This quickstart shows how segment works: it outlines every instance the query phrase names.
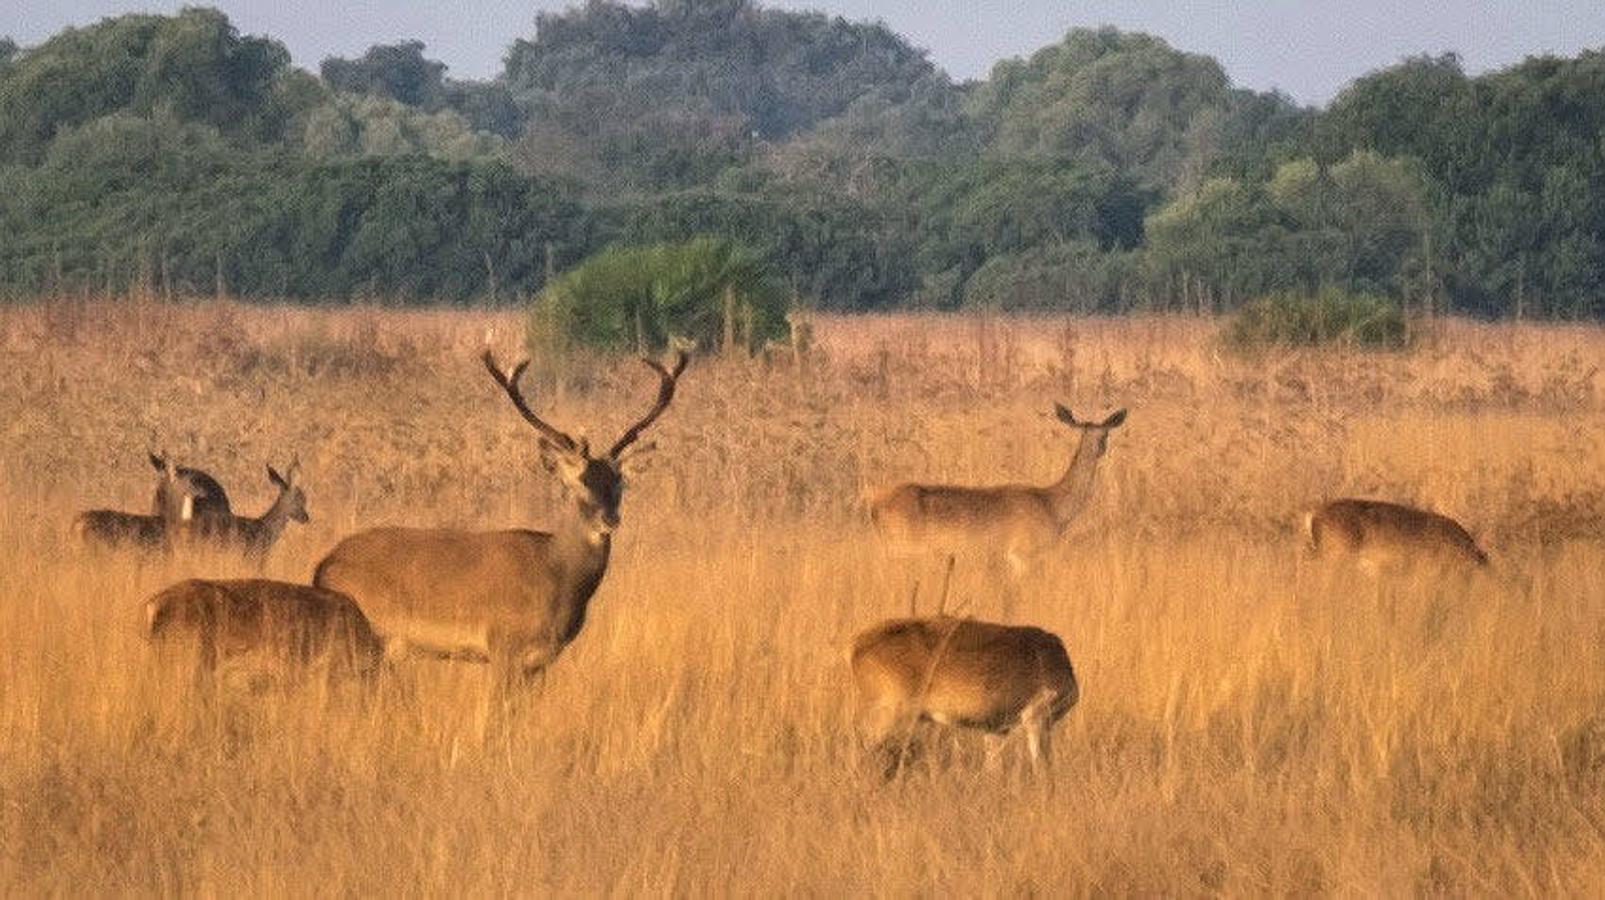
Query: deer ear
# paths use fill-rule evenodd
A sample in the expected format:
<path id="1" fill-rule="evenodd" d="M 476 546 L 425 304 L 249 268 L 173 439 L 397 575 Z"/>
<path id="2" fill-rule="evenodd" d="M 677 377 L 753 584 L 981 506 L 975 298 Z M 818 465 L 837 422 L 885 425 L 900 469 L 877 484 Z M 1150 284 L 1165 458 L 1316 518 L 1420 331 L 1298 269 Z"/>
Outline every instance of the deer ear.
<path id="1" fill-rule="evenodd" d="M 539 459 L 544 469 L 548 472 L 555 472 L 559 460 L 565 456 L 567 452 L 544 437 L 540 437 L 537 441 Z"/>
<path id="2" fill-rule="evenodd" d="M 1123 408 L 1113 413 L 1105 420 L 1101 423 L 1100 427 L 1105 428 L 1113 428 L 1122 424 L 1125 420 L 1127 416 L 1127 410 Z"/>
<path id="3" fill-rule="evenodd" d="M 1055 413 L 1058 419 L 1062 422 L 1073 427 L 1081 424 L 1075 418 L 1069 409 L 1060 403 L 1055 403 Z"/>
<path id="4" fill-rule="evenodd" d="M 273 484 L 282 488 L 288 488 L 289 486 L 285 478 L 278 473 L 270 464 L 266 468 L 268 477 Z"/>

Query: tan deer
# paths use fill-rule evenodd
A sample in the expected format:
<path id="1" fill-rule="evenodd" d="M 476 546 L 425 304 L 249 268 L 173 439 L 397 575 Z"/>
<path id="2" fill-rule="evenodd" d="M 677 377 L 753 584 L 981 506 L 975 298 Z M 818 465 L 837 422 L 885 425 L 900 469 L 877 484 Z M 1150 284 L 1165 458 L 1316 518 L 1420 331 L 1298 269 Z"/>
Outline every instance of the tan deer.
<path id="1" fill-rule="evenodd" d="M 158 457 L 152 453 L 152 461 L 160 463 L 160 482 L 156 493 L 157 501 L 154 515 L 147 515 L 107 509 L 88 510 L 76 516 L 70 526 L 70 534 L 77 543 L 89 549 L 150 553 L 169 552 L 174 549 L 174 537 L 179 527 L 194 517 L 196 492 L 205 490 L 205 486 L 193 483 L 189 474 L 195 472 L 178 466 L 166 455 Z"/>
<path id="2" fill-rule="evenodd" d="M 1122 408 L 1100 422 L 1078 421 L 1067 407 L 1056 403 L 1057 419 L 1080 434 L 1079 442 L 1064 473 L 1056 483 L 1041 487 L 1017 484 L 977 487 L 907 483 L 888 489 L 870 502 L 870 518 L 889 549 L 896 553 L 935 552 L 951 555 L 979 549 L 1003 555 L 1017 575 L 1024 570 L 1029 558 L 1057 540 L 1087 505 L 1110 432 L 1124 422 L 1128 412 Z"/>
<path id="3" fill-rule="evenodd" d="M 1303 524 L 1306 550 L 1316 558 L 1353 560 L 1362 570 L 1372 575 L 1430 565 L 1462 567 L 1483 567 L 1489 560 L 1469 534 L 1458 522 L 1444 515 L 1396 503 L 1358 499 L 1338 499 L 1305 513 Z"/>
<path id="4" fill-rule="evenodd" d="M 612 532 L 617 528 L 624 481 L 621 468 L 625 452 L 670 404 L 687 357 L 681 352 L 671 370 L 650 359 L 644 361 L 659 375 L 659 391 L 651 408 L 604 453 L 593 457 L 589 446 L 542 420 L 530 407 L 517 384 L 529 360 L 504 374 L 488 350 L 482 358 L 488 372 L 524 419 L 536 430 L 541 455 L 560 480 L 574 507 L 551 533 L 531 530 L 480 531 L 387 527 L 360 532 L 341 541 L 315 568 L 314 584 L 353 596 L 393 655 L 406 652 L 490 663 L 499 688 L 535 676 L 551 663 L 584 626 L 589 602 L 608 568 Z"/>
<path id="5" fill-rule="evenodd" d="M 238 516 L 226 513 L 216 513 L 203 517 L 193 512 L 199 503 L 193 499 L 186 501 L 189 512 L 181 517 L 182 527 L 174 538 L 191 545 L 209 546 L 215 549 L 238 553 L 260 564 L 265 559 L 289 522 L 308 523 L 310 519 L 303 490 L 296 482 L 300 466 L 298 459 L 293 459 L 283 476 L 270 465 L 266 467 L 268 479 L 278 490 L 277 498 L 262 515 L 255 517 Z"/>
<path id="6" fill-rule="evenodd" d="M 167 654 L 180 649 L 192 654 L 197 678 L 210 677 L 232 661 L 253 657 L 294 676 L 320 665 L 332 679 L 351 675 L 371 680 L 383 659 L 383 646 L 356 604 L 346 595 L 318 588 L 260 579 L 218 581 L 191 579 L 167 587 L 148 598 L 144 605 L 147 638 Z"/>
<path id="7" fill-rule="evenodd" d="M 1051 729 L 1079 700 L 1079 689 L 1069 657 L 1059 637 L 1034 627 L 1000 625 L 965 618 L 941 617 L 889 620 L 860 633 L 852 644 L 850 660 L 856 691 L 859 727 L 871 751 L 881 756 L 888 778 L 898 770 L 915 728 L 922 721 L 988 732 L 988 767 L 996 761 L 1008 734 L 1016 728 L 1023 730 L 1033 769 L 1051 762 Z"/>

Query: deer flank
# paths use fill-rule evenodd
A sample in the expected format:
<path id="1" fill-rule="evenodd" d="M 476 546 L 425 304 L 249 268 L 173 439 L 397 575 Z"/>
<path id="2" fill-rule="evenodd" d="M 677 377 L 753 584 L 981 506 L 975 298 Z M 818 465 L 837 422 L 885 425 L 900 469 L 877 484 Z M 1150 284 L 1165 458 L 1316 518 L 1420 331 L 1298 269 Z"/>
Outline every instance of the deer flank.
<path id="1" fill-rule="evenodd" d="M 144 604 L 146 634 L 152 643 L 165 650 L 183 649 L 193 653 L 198 675 L 208 676 L 227 664 L 250 657 L 295 674 L 316 665 L 324 667 L 331 677 L 346 676 L 372 677 L 383 658 L 383 647 L 356 604 L 344 594 L 313 587 L 259 579 L 215 581 L 194 579 L 176 583 L 152 595 Z"/>
<path id="2" fill-rule="evenodd" d="M 978 729 L 1000 737 L 1017 728 L 1023 729 L 1033 767 L 1049 762 L 1051 729 L 1079 700 L 1079 687 L 1068 655 L 1059 637 L 1036 627 L 1003 625 L 943 616 L 885 621 L 859 634 L 853 642 L 850 660 L 856 692 L 859 725 L 871 751 L 881 756 L 888 775 L 895 773 L 914 727 L 923 720 L 951 727 Z M 994 758 L 999 744 L 994 742 L 988 760 Z"/>
<path id="3" fill-rule="evenodd" d="M 1314 557 L 1325 559 L 1350 559 L 1372 574 L 1409 568 L 1425 564 L 1480 567 L 1487 564 L 1487 557 L 1467 531 L 1456 521 L 1444 515 L 1396 503 L 1357 499 L 1342 499 L 1329 502 L 1305 514 L 1303 521 L 1305 548 Z"/>

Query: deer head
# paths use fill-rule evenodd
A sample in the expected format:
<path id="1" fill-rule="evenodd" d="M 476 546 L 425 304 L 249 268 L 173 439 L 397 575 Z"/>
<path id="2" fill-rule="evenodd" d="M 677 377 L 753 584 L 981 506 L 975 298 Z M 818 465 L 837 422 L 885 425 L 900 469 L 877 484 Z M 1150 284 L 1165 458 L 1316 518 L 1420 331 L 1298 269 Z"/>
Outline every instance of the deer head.
<path id="1" fill-rule="evenodd" d="M 188 523 L 194 519 L 198 491 L 182 473 L 170 455 L 164 451 L 160 455 L 152 451 L 149 455 L 150 461 L 158 473 L 155 514 L 168 523 Z"/>
<path id="2" fill-rule="evenodd" d="M 546 422 L 533 411 L 517 384 L 529 363 L 528 359 L 521 361 L 509 372 L 503 372 L 488 349 L 482 358 L 490 375 L 504 391 L 515 408 L 537 432 L 540 454 L 547 468 L 557 474 L 567 496 L 575 503 L 588 535 L 598 541 L 617 528 L 624 481 L 622 469 L 627 451 L 672 402 L 678 379 L 689 361 L 684 351 L 677 353 L 672 367 L 666 368 L 655 360 L 643 357 L 642 361 L 659 375 L 660 382 L 657 398 L 646 414 L 624 432 L 604 454 L 594 455 L 585 439 L 577 439 Z"/>
<path id="3" fill-rule="evenodd" d="M 296 482 L 299 469 L 299 459 L 295 456 L 283 476 L 270 465 L 266 467 L 268 478 L 280 491 L 279 503 L 286 504 L 286 513 L 289 519 L 305 524 L 310 521 L 304 491 Z"/>
<path id="4" fill-rule="evenodd" d="M 1068 408 L 1061 404 L 1055 403 L 1055 410 L 1057 418 L 1066 425 L 1081 432 L 1083 436 L 1083 445 L 1091 458 L 1101 457 L 1105 453 L 1109 433 L 1124 422 L 1127 416 L 1127 409 L 1119 409 L 1100 422 L 1089 422 L 1078 420 Z"/>

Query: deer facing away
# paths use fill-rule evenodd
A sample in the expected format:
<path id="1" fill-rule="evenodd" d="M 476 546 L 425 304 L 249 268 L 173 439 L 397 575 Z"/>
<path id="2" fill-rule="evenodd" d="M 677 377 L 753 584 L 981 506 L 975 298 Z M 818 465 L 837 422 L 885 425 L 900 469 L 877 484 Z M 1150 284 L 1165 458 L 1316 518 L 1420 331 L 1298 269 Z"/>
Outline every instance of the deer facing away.
<path id="1" fill-rule="evenodd" d="M 982 549 L 1000 552 L 1017 574 L 1023 569 L 1028 558 L 1058 539 L 1088 504 L 1099 461 L 1106 451 L 1109 433 L 1124 422 L 1128 412 L 1122 408 L 1100 422 L 1079 421 L 1063 404 L 1055 404 L 1057 419 L 1080 434 L 1078 446 L 1060 480 L 1043 487 L 1016 484 L 980 487 L 903 483 L 884 492 L 870 502 L 871 519 L 886 545 L 896 553 L 931 551 L 953 554 Z"/>
<path id="2" fill-rule="evenodd" d="M 207 489 L 204 483 L 195 480 L 194 475 L 211 482 L 210 476 L 177 465 L 165 454 L 159 457 L 152 453 L 151 459 L 159 471 L 154 515 L 147 515 L 107 509 L 88 510 L 75 517 L 69 531 L 77 542 L 86 547 L 105 550 L 130 550 L 148 553 L 165 552 L 174 549 L 173 537 L 176 530 L 194 515 L 197 492 L 204 493 Z"/>
<path id="3" fill-rule="evenodd" d="M 383 658 L 383 647 L 354 601 L 342 594 L 313 587 L 259 579 L 217 581 L 193 579 L 170 585 L 148 598 L 144 606 L 147 638 L 166 653 L 181 649 L 193 654 L 196 678 L 209 677 L 230 662 L 254 656 L 294 675 L 321 663 L 330 677 L 355 676 L 371 680 Z"/>
<path id="4" fill-rule="evenodd" d="M 888 620 L 857 635 L 849 656 L 856 692 L 859 727 L 871 750 L 881 756 L 888 777 L 896 773 L 914 728 L 923 720 L 946 726 L 979 729 L 989 733 L 988 763 L 994 763 L 1007 735 L 1016 728 L 1023 730 L 1033 768 L 1051 761 L 1051 729 L 1079 700 L 1079 688 L 1070 659 L 1059 637 L 1030 626 L 1009 626 L 968 619 L 941 617 Z"/>
<path id="5" fill-rule="evenodd" d="M 1372 575 L 1424 565 L 1446 565 L 1456 567 L 1483 567 L 1489 560 L 1465 529 L 1456 521 L 1444 515 L 1396 503 L 1357 499 L 1338 499 L 1305 513 L 1303 524 L 1306 551 L 1317 558 L 1354 560 L 1361 569 Z"/>
<path id="6" fill-rule="evenodd" d="M 604 453 L 593 456 L 588 445 L 545 422 L 530 407 L 517 384 L 529 361 L 504 374 L 488 350 L 482 359 L 491 376 L 537 435 L 539 450 L 548 467 L 557 474 L 573 506 L 551 533 L 529 530 L 480 531 L 389 527 L 364 531 L 342 540 L 315 568 L 314 585 L 350 594 L 368 617 L 392 656 L 407 652 L 490 663 L 499 688 L 535 676 L 551 663 L 584 626 L 589 601 L 605 575 L 624 484 L 621 466 L 627 450 L 670 404 L 687 357 L 681 352 L 671 370 L 650 359 L 644 360 L 659 376 L 659 390 L 653 406 Z"/>
<path id="7" fill-rule="evenodd" d="M 191 500 L 191 513 L 193 517 L 230 516 L 232 512 L 227 493 L 215 478 L 201 470 L 176 464 L 166 452 L 159 454 L 150 451 L 149 459 L 158 474 L 152 505 L 152 514 L 162 517 L 187 495 Z"/>

